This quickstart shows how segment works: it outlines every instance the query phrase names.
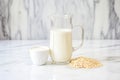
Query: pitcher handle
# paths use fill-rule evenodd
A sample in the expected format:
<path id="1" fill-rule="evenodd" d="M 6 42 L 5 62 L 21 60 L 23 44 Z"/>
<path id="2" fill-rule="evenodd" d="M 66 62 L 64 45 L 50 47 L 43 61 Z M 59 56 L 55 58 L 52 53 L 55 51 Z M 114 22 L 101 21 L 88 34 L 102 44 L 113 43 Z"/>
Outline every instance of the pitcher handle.
<path id="1" fill-rule="evenodd" d="M 73 48 L 73 52 L 77 50 L 81 47 L 82 47 L 84 40 L 84 30 L 82 26 L 78 25 L 75 25 L 81 28 L 82 33 L 81 36 L 82 34 L 81 40 L 82 40 L 79 46 L 75 47 L 71 47 Z"/>

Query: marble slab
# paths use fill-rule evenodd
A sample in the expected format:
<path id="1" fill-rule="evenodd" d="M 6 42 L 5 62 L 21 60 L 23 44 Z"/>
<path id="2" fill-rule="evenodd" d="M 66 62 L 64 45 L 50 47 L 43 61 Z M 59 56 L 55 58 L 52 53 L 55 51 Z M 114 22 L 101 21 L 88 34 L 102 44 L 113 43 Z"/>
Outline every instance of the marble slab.
<path id="1" fill-rule="evenodd" d="M 120 40 L 86 40 L 82 47 L 78 50 L 79 51 L 74 52 L 72 57 L 84 56 L 91 57 L 97 59 L 101 61 L 103 65 L 103 67 L 91 69 L 75 69 L 71 68 L 67 65 L 56 65 L 50 64 L 48 61 L 47 65 L 40 66 L 36 66 L 32 64 L 31 59 L 30 59 L 28 50 L 32 47 L 36 45 L 50 46 L 49 45 L 49 41 L 47 40 L 21 40 L 23 41 L 17 40 L 3 40 L 5 41 L 0 41 L 0 80 L 82 80 L 120 80 Z M 79 41 L 74 41 L 74 46 L 77 46 L 78 42 Z M 50 62 L 50 58 L 49 56 L 49 60 Z"/>
<path id="2" fill-rule="evenodd" d="M 0 40 L 29 40 L 33 39 L 36 40 L 41 39 L 48 40 L 49 38 L 50 25 L 50 21 L 49 16 L 53 15 L 54 14 L 67 14 L 72 15 L 72 20 L 74 25 L 82 25 L 84 29 L 85 33 L 85 39 L 120 39 L 120 7 L 120 1 L 118 0 L 0 0 Z M 78 30 L 74 32 L 74 37 L 75 39 L 79 39 L 81 34 L 79 30 Z"/>

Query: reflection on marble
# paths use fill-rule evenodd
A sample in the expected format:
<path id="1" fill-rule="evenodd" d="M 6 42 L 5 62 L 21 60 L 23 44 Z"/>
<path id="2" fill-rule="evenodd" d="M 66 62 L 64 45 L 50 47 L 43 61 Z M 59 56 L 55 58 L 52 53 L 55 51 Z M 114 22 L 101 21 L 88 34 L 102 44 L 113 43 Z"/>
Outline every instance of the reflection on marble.
<path id="1" fill-rule="evenodd" d="M 43 66 L 38 66 L 32 65 L 32 63 L 30 59 L 28 50 L 32 47 L 36 45 L 50 46 L 49 45 L 49 41 L 41 40 L 35 40 L 23 41 L 25 40 L 19 41 L 13 40 L 9 40 L 7 41 L 0 41 L 0 80 L 120 80 L 120 44 L 120 40 L 86 40 L 83 46 L 77 51 L 73 53 L 73 57 L 77 57 L 83 55 L 81 56 L 86 56 L 98 59 L 99 61 L 100 59 L 104 66 L 99 68 L 91 69 L 75 69 L 71 68 L 67 65 L 56 65 L 50 64 L 48 61 L 48 64 Z M 110 58 L 109 60 L 107 59 L 111 57 L 119 57 L 118 59 L 111 60 Z M 77 46 L 78 42 L 79 41 L 74 41 L 74 45 Z M 50 62 L 50 58 L 49 56 L 49 60 Z"/>
<path id="2" fill-rule="evenodd" d="M 120 1 L 118 0 L 51 0 L 53 1 L 49 0 L 0 0 L 0 39 L 19 39 L 19 40 L 23 39 L 27 40 L 28 39 L 49 39 L 50 24 L 50 20 L 49 17 L 54 14 L 68 14 L 72 15 L 74 25 L 83 25 L 85 32 L 85 39 L 120 39 L 120 7 Z M 79 35 L 75 35 L 81 33 L 79 31 L 75 31 L 74 34 L 74 38 L 77 39 L 79 38 Z"/>

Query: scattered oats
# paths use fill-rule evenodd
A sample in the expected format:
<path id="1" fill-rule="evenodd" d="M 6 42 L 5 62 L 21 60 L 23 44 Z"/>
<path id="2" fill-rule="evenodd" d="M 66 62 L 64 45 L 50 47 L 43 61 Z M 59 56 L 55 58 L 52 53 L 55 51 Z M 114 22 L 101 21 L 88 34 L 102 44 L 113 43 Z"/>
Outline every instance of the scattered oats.
<path id="1" fill-rule="evenodd" d="M 69 64 L 71 67 L 76 68 L 95 68 L 103 66 L 102 65 L 100 62 L 95 59 L 90 58 L 81 56 L 82 57 L 74 58 L 76 59 L 71 59 L 70 63 Z"/>

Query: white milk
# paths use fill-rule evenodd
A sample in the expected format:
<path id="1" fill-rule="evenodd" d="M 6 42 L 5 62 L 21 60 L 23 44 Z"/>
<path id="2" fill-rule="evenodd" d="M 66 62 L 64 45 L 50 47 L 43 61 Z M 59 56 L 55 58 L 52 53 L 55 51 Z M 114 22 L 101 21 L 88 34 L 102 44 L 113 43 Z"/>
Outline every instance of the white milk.
<path id="1" fill-rule="evenodd" d="M 59 29 L 55 30 L 51 30 L 50 35 L 50 45 L 51 55 L 54 61 L 57 62 L 64 62 L 70 60 L 72 53 L 72 32 L 71 31 L 73 30 L 69 29 Z"/>

